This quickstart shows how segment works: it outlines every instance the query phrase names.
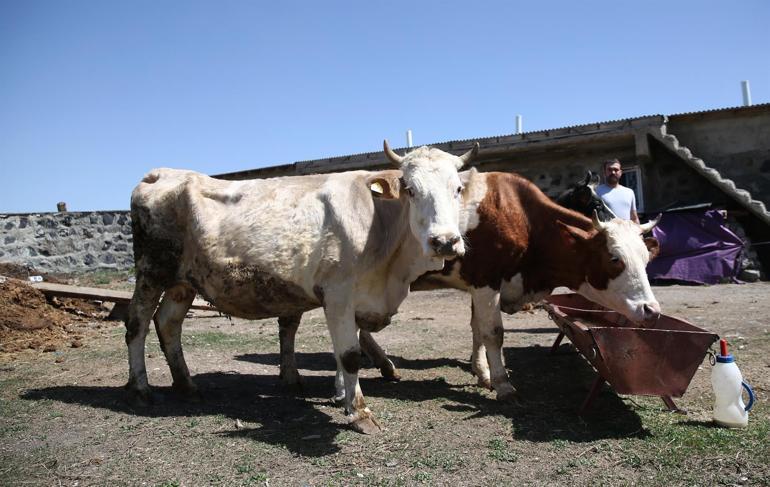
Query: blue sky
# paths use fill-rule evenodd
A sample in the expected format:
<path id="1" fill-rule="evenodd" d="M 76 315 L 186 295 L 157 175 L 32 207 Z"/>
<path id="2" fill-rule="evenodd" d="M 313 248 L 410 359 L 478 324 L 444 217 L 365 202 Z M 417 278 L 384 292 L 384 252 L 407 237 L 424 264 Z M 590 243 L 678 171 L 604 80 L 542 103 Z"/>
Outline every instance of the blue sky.
<path id="1" fill-rule="evenodd" d="M 515 114 L 522 114 L 526 131 L 659 113 L 668 114 L 741 105 L 740 80 L 750 79 L 754 103 L 770 103 L 770 3 L 764 0 L 724 1 L 405 2 L 111 1 L 68 1 L 0 0 L 0 212 L 54 211 L 57 201 L 66 201 L 70 210 L 128 209 L 131 189 L 150 168 L 164 166 L 191 169 L 212 174 L 381 149 L 382 138 L 403 147 L 407 128 L 413 130 L 415 144 L 507 134 L 515 130 Z"/>

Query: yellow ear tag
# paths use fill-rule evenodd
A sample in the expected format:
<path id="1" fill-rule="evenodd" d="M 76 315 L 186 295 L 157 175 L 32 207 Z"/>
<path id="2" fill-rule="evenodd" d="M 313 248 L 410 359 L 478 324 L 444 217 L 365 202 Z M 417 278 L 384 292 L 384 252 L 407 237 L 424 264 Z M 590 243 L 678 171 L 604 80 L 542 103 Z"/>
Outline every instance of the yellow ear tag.
<path id="1" fill-rule="evenodd" d="M 382 194 L 384 194 L 384 190 L 380 182 L 378 181 L 374 181 L 370 186 L 371 191 L 375 193 Z"/>

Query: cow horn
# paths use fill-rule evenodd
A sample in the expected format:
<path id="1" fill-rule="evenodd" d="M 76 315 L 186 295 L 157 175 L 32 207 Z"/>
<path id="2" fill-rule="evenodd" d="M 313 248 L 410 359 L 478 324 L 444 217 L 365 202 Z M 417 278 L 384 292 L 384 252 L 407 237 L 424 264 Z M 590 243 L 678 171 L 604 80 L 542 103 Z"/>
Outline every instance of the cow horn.
<path id="1" fill-rule="evenodd" d="M 473 147 L 468 151 L 459 157 L 463 164 L 463 165 L 467 165 L 469 163 L 475 158 L 478 153 L 480 146 L 478 142 L 474 142 Z"/>
<path id="2" fill-rule="evenodd" d="M 383 148 L 385 153 L 387 157 L 391 162 L 399 168 L 404 158 L 395 153 L 390 147 L 386 138 L 383 143 Z"/>
<path id="3" fill-rule="evenodd" d="M 602 222 L 599 220 L 597 211 L 595 210 L 594 210 L 591 217 L 593 225 L 596 230 L 601 231 L 605 229 L 606 225 Z"/>
<path id="4" fill-rule="evenodd" d="M 661 213 L 654 219 L 644 224 L 640 224 L 641 233 L 643 234 L 648 232 L 652 230 L 655 226 L 657 226 L 660 221 L 662 217 L 662 213 Z"/>

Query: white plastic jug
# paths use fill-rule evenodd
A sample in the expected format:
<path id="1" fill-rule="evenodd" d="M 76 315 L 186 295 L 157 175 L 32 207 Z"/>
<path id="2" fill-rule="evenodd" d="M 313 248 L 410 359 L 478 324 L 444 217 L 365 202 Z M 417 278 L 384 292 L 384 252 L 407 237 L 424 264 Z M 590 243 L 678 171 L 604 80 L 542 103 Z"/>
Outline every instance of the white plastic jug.
<path id="1" fill-rule="evenodd" d="M 742 375 L 732 356 L 728 353 L 726 340 L 720 339 L 720 354 L 716 356 L 716 360 L 712 370 L 711 380 L 715 398 L 713 417 L 715 423 L 725 427 L 738 428 L 747 426 L 748 420 L 748 413 L 753 406 L 755 398 L 753 391 L 749 385 L 743 381 Z M 749 404 L 745 406 L 741 395 L 744 388 L 749 396 Z"/>

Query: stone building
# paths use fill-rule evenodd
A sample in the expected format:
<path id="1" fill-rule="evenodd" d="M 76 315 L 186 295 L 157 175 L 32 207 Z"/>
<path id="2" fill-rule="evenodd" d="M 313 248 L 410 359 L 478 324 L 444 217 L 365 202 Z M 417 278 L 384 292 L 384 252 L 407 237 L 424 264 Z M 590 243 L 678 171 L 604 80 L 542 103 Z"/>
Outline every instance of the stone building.
<path id="1" fill-rule="evenodd" d="M 714 207 L 727 209 L 731 225 L 748 243 L 747 254 L 760 261 L 767 274 L 770 269 L 770 246 L 762 243 L 770 240 L 770 130 L 770 103 L 747 107 L 729 108 L 672 115 L 654 115 L 510 135 L 428 144 L 449 152 L 463 153 L 477 140 L 480 144 L 480 152 L 473 164 L 479 171 L 509 171 L 519 173 L 533 181 L 549 196 L 554 197 L 585 176 L 586 170 L 601 171 L 601 161 L 616 157 L 623 163 L 625 184 L 635 189 L 640 214 L 652 215 L 672 209 L 690 207 Z M 332 172 L 361 169 L 374 170 L 388 167 L 382 151 L 307 161 L 224 174 L 215 177 L 232 180 Z"/>

